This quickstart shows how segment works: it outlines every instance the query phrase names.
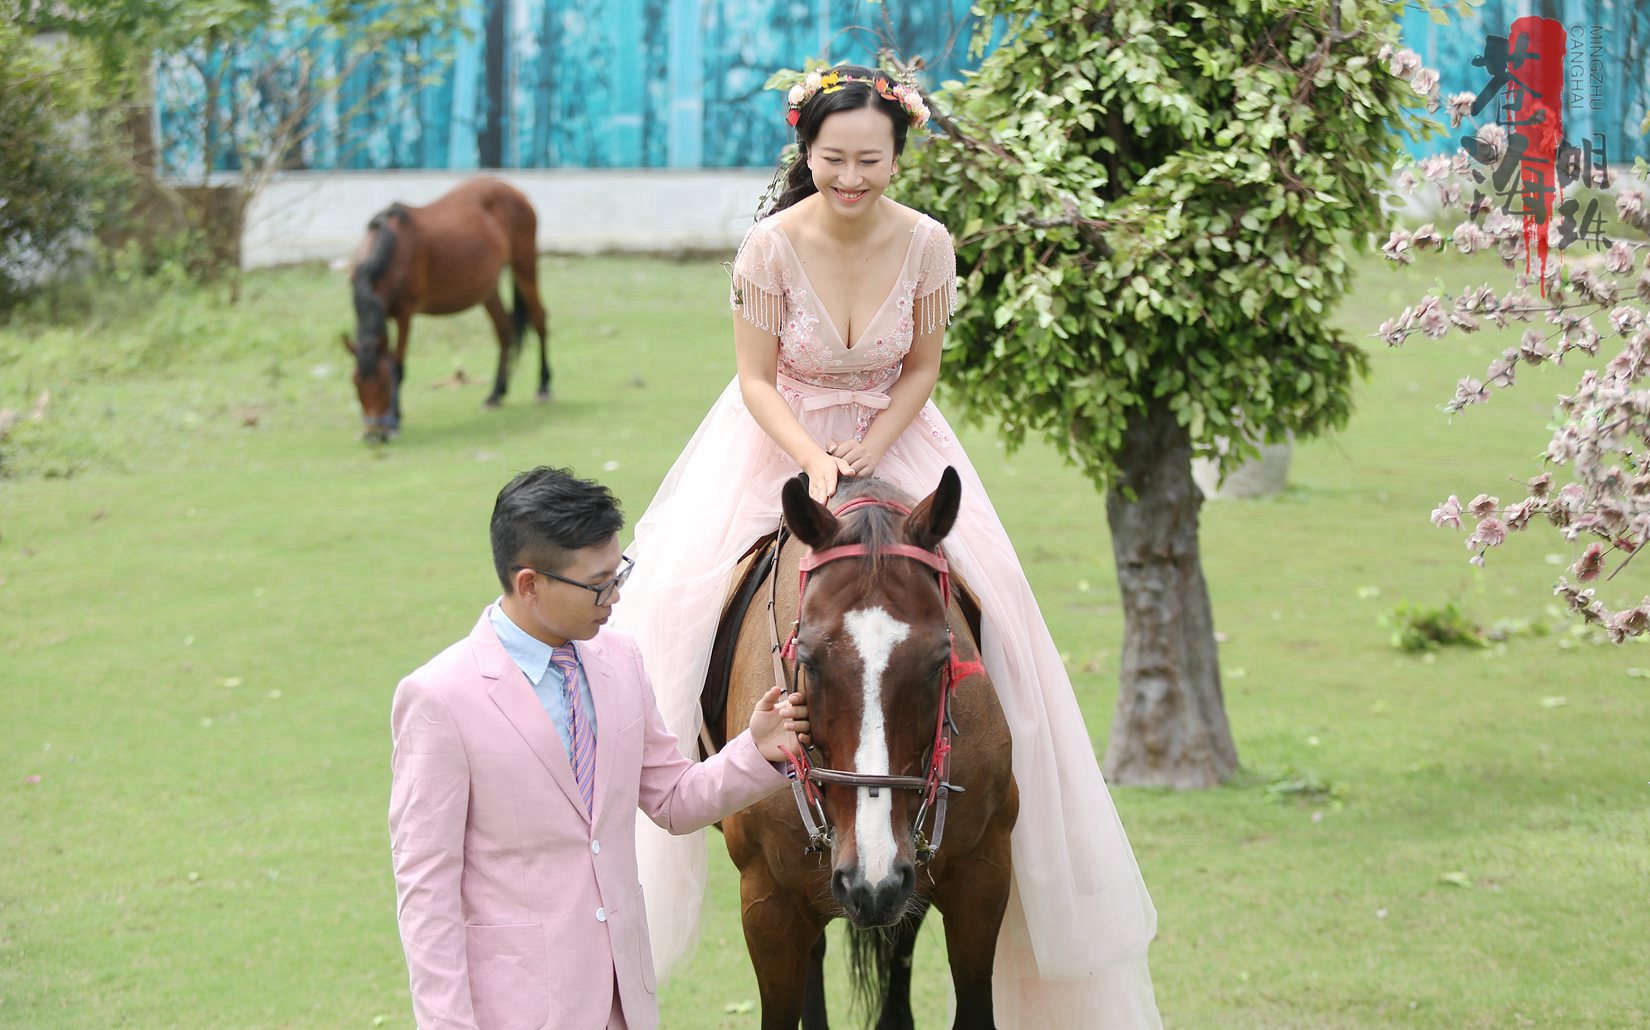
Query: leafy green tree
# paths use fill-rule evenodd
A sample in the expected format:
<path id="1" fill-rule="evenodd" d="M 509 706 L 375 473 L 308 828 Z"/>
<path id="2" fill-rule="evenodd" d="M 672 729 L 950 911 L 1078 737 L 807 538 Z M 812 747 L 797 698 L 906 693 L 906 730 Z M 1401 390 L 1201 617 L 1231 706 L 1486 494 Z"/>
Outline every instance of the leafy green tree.
<path id="1" fill-rule="evenodd" d="M 1219 459 L 1226 468 L 1255 453 L 1258 442 L 1315 434 L 1344 425 L 1366 357 L 1329 323 L 1330 310 L 1351 284 L 1348 255 L 1384 223 L 1378 197 L 1400 152 L 1399 128 L 1425 133 L 1411 109 L 1424 99 L 1378 66 L 1377 52 L 1397 37 L 1396 7 L 1381 0 L 1244 0 L 1035 3 L 1030 0 L 980 0 L 984 23 L 1002 26 L 1001 41 L 974 73 L 935 96 L 935 137 L 906 158 L 902 198 L 945 219 L 956 238 L 964 304 L 947 340 L 944 375 L 968 415 L 997 423 L 1011 446 L 1040 433 L 1104 490 L 1125 614 L 1121 687 L 1104 770 L 1114 782 L 1206 788 L 1234 774 L 1236 754 L 1223 702 L 1208 591 L 1200 565 L 1198 523 L 1202 499 L 1189 474 L 1193 455 Z"/>
<path id="2" fill-rule="evenodd" d="M 42 43 L 30 37 L 16 22 L 0 17 L 0 170 L 0 305 L 8 304 L 62 260 L 66 252 L 96 226 L 102 196 L 117 176 L 102 121 L 96 117 L 97 96 L 88 86 L 82 51 L 61 41 Z"/>
<path id="3" fill-rule="evenodd" d="M 133 171 L 146 181 L 146 194 L 176 210 L 196 232 L 215 238 L 212 257 L 220 262 L 237 263 L 241 215 L 249 203 L 320 125 L 315 116 L 372 57 L 395 53 L 409 66 L 420 62 L 419 40 L 451 33 L 467 0 L 89 0 L 0 0 L 0 10 L 15 9 L 17 20 L 37 30 L 61 31 L 91 47 L 100 59 L 103 85 L 126 111 Z M 185 192 L 156 179 L 150 126 L 153 97 L 152 68 L 158 54 L 181 55 L 205 99 L 194 148 L 204 156 L 201 180 Z M 394 79 L 385 75 L 368 84 L 338 119 L 344 122 L 381 98 Z M 209 172 L 227 163 L 239 172 L 226 188 L 208 189 Z"/>

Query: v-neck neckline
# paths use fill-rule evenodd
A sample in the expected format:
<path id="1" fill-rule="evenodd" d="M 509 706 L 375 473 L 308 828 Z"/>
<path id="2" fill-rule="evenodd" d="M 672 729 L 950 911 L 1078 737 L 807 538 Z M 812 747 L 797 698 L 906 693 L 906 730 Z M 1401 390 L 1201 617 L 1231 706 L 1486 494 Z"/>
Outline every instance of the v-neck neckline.
<path id="1" fill-rule="evenodd" d="M 838 344 L 845 352 L 855 351 L 864 339 L 870 327 L 875 325 L 882 316 L 890 301 L 897 295 L 904 280 L 907 266 L 916 243 L 917 232 L 924 220 L 920 215 L 911 227 L 906 251 L 899 266 L 899 270 L 888 292 L 879 306 L 862 329 L 859 340 L 850 345 L 835 324 L 807 273 L 803 261 L 783 226 L 775 219 L 773 229 L 784 242 L 791 255 L 794 264 L 806 285 L 808 294 L 811 298 L 822 323 L 829 325 Z"/>

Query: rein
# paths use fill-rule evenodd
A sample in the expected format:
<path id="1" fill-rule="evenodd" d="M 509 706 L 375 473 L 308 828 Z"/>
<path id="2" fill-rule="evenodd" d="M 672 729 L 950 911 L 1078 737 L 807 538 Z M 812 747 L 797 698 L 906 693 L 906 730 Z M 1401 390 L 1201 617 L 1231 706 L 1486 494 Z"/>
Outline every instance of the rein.
<path id="1" fill-rule="evenodd" d="M 803 853 L 823 852 L 833 846 L 834 832 L 824 808 L 820 788 L 826 784 L 868 788 L 873 798 L 881 788 L 917 790 L 924 795 L 912 828 L 915 862 L 926 865 L 938 851 L 943 838 L 948 795 L 965 791 L 946 779 L 951 737 L 958 732 L 950 714 L 950 698 L 960 681 L 984 670 L 981 662 L 962 662 L 957 659 L 954 638 L 948 631 L 952 646 L 940 695 L 934 738 L 923 776 L 901 776 L 857 773 L 813 765 L 806 746 L 794 753 L 784 749 L 793 769 L 792 789 L 808 840 Z M 873 551 L 866 544 L 850 544 L 807 553 L 800 559 L 797 616 L 787 640 L 781 645 L 777 620 L 777 570 L 771 579 L 768 606 L 775 684 L 783 686 L 786 680 L 782 658 L 791 661 L 791 693 L 802 677 L 795 650 L 809 574 L 826 564 L 843 559 L 873 557 Z M 952 599 L 948 564 L 938 549 L 930 551 L 908 544 L 896 544 L 877 549 L 875 557 L 894 556 L 916 561 L 938 572 L 944 612 L 949 613 Z M 911 510 L 894 502 L 862 496 L 846 502 L 834 514 L 839 518 L 863 507 L 882 507 L 909 517 Z M 935 812 L 932 842 L 924 833 L 923 827 L 930 807 Z M 782 527 L 776 548 L 775 565 L 789 533 Z"/>

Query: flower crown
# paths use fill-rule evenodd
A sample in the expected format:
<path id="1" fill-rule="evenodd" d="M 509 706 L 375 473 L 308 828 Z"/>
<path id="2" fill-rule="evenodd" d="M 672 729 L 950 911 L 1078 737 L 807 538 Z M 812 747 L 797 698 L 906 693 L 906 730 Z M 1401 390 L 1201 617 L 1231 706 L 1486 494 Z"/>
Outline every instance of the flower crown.
<path id="1" fill-rule="evenodd" d="M 870 86 L 880 98 L 899 104 L 906 113 L 912 127 L 921 127 L 928 121 L 930 113 L 916 85 L 909 83 L 894 83 L 889 77 L 879 74 L 869 79 L 832 70 L 825 72 L 816 69 L 807 73 L 801 82 L 792 86 L 787 95 L 789 106 L 787 121 L 791 126 L 797 125 L 800 119 L 802 105 L 819 93 L 829 94 L 842 90 L 849 82 L 863 82 Z"/>

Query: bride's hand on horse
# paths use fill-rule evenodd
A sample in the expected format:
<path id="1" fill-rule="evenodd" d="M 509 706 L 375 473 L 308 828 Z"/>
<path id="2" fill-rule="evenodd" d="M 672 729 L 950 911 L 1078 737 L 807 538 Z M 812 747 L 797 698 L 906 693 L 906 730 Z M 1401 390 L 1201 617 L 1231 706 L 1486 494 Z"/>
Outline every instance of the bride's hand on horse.
<path id="1" fill-rule="evenodd" d="M 854 476 L 873 476 L 880 459 L 881 453 L 863 442 L 855 440 L 833 441 L 827 448 L 827 454 L 845 463 L 849 469 L 846 474 Z"/>
<path id="2" fill-rule="evenodd" d="M 792 694 L 781 703 L 782 687 L 774 686 L 758 701 L 750 719 L 749 727 L 754 741 L 763 757 L 772 762 L 784 762 L 787 758 L 782 748 L 795 752 L 799 748 L 798 736 L 806 737 L 808 730 L 806 708 L 801 694 Z"/>
<path id="3" fill-rule="evenodd" d="M 803 471 L 808 475 L 808 485 L 810 496 L 817 502 L 823 504 L 834 494 L 839 477 L 855 475 L 852 467 L 847 461 L 821 450 L 803 464 Z"/>

